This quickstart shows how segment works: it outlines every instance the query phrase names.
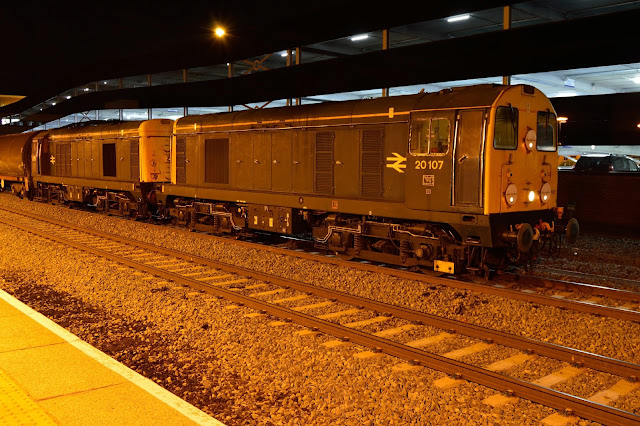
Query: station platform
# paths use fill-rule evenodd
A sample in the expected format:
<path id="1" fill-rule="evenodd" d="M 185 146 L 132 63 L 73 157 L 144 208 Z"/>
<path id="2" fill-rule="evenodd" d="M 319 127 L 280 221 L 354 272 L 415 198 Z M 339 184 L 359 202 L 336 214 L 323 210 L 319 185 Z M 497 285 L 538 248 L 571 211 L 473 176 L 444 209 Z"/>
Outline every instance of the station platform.
<path id="1" fill-rule="evenodd" d="M 103 353 L 0 289 L 0 425 L 207 425 L 224 425 L 215 419 Z"/>

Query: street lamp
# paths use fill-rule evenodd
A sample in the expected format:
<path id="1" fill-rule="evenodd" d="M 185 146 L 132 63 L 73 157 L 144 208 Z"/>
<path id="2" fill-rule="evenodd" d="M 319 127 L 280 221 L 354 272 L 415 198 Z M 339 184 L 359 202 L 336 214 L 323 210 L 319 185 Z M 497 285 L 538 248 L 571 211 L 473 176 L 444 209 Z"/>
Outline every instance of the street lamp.
<path id="1" fill-rule="evenodd" d="M 219 38 L 223 38 L 226 33 L 226 31 L 221 27 L 215 27 L 213 31 L 215 35 Z"/>

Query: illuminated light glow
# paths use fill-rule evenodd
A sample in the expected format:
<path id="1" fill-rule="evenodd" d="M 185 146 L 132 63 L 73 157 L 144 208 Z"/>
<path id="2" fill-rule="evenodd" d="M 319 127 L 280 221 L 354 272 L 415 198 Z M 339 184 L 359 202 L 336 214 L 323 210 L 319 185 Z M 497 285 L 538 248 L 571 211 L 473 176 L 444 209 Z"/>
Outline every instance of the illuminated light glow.
<path id="1" fill-rule="evenodd" d="M 470 16 L 469 14 L 465 14 L 463 15 L 459 15 L 450 17 L 446 19 L 448 23 L 454 22 L 466 20 L 470 18 Z"/>
<path id="2" fill-rule="evenodd" d="M 533 147 L 533 143 L 531 141 L 529 144 L 529 148 L 532 148 Z"/>
<path id="3" fill-rule="evenodd" d="M 640 128 L 640 123 L 639 124 L 638 122 L 637 127 Z"/>
<path id="4" fill-rule="evenodd" d="M 351 37 L 351 41 L 359 41 L 367 39 L 370 36 L 367 34 L 361 34 L 363 35 L 359 35 Z"/>
<path id="5" fill-rule="evenodd" d="M 634 83 L 639 84 L 640 84 L 640 75 L 639 77 L 635 77 L 631 79 Z"/>
<path id="6" fill-rule="evenodd" d="M 595 150 L 595 145 L 591 145 L 591 149 L 594 150 Z"/>
<path id="7" fill-rule="evenodd" d="M 69 99 L 72 97 L 69 95 L 65 97 L 67 98 L 65 99 Z"/>
<path id="8" fill-rule="evenodd" d="M 535 193 L 534 191 L 530 191 L 528 195 L 528 198 L 529 202 L 533 202 L 535 198 Z"/>
<path id="9" fill-rule="evenodd" d="M 568 120 L 568 118 L 564 116 L 560 116 L 558 117 L 557 118 L 557 122 L 565 124 Z"/>
<path id="10" fill-rule="evenodd" d="M 56 105 L 56 102 L 52 102 L 52 105 Z"/>
<path id="11" fill-rule="evenodd" d="M 214 34 L 219 38 L 223 37 L 226 33 L 226 32 L 223 28 L 219 27 L 216 27 L 214 30 Z"/>
<path id="12" fill-rule="evenodd" d="M 514 198 L 512 195 L 509 199 L 510 203 L 513 203 L 514 202 Z"/>
<path id="13" fill-rule="evenodd" d="M 543 196 L 543 200 L 546 201 L 547 201 L 548 197 L 546 194 L 544 195 Z"/>

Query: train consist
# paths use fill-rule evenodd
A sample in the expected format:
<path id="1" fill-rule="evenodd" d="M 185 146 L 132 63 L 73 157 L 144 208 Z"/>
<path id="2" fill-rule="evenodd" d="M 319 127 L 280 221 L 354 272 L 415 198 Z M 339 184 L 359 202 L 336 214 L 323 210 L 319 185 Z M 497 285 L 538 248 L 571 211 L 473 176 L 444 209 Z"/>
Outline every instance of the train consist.
<path id="1" fill-rule="evenodd" d="M 555 112 L 548 98 L 532 86 L 480 85 L 425 94 L 185 117 L 180 119 L 106 124 L 0 136 L 0 186 L 31 199 L 57 203 L 90 205 L 100 211 L 138 218 L 154 217 L 211 233 L 271 232 L 314 241 L 342 256 L 408 266 L 423 266 L 450 273 L 466 270 L 486 271 L 509 262 L 525 262 L 541 242 L 565 234 L 570 243 L 578 237 L 578 222 L 574 219 L 562 221 L 561 208 L 557 208 L 557 125 Z"/>

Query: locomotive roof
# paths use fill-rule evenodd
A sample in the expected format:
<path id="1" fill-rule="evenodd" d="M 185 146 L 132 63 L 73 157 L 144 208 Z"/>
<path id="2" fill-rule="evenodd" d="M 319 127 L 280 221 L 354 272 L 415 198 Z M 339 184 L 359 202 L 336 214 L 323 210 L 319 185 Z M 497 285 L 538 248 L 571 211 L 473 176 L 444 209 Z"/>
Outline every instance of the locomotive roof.
<path id="1" fill-rule="evenodd" d="M 175 126 L 175 133 L 192 132 L 200 127 L 203 132 L 211 131 L 216 128 L 252 124 L 254 127 L 261 124 L 265 127 L 277 127 L 277 124 L 287 121 L 289 125 L 295 125 L 296 122 L 313 118 L 317 119 L 323 117 L 342 117 L 348 122 L 353 116 L 365 116 L 369 114 L 388 113 L 391 108 L 397 113 L 415 110 L 463 108 L 492 105 L 503 91 L 510 86 L 486 84 L 444 90 L 437 92 L 379 98 L 368 100 L 334 101 L 317 104 L 288 107 L 269 108 L 223 113 L 209 114 L 198 116 L 188 116 L 177 120 Z M 406 116 L 398 119 L 406 120 Z"/>

